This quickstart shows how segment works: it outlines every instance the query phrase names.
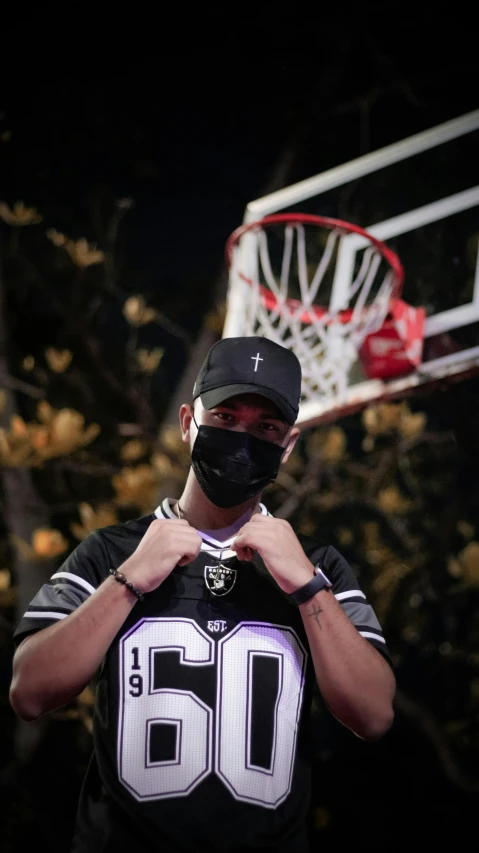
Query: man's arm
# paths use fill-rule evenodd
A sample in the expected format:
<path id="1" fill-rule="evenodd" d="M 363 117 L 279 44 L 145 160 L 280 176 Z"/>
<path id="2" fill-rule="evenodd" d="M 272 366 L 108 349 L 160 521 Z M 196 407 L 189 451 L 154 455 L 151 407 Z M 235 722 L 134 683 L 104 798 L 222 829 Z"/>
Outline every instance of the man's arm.
<path id="1" fill-rule="evenodd" d="M 14 657 L 10 699 L 13 709 L 24 720 L 33 720 L 47 712 L 65 704 L 77 696 L 93 677 L 115 636 L 137 601 L 136 596 L 112 577 L 108 577 L 89 598 L 65 618 L 25 638 L 18 648 Z M 196 558 L 201 546 L 201 537 L 185 520 L 159 519 L 152 522 L 136 550 L 120 568 L 128 580 L 142 592 L 147 593 L 157 588 L 177 565 L 183 565 Z"/>
<path id="2" fill-rule="evenodd" d="M 360 634 L 343 610 L 330 589 L 323 589 L 299 607 L 308 639 L 319 689 L 328 708 L 337 719 L 364 740 L 375 740 L 383 736 L 391 726 L 394 716 L 392 704 L 395 692 L 395 678 L 389 665 L 379 652 Z"/>
<path id="3" fill-rule="evenodd" d="M 16 651 L 13 663 L 13 676 L 10 689 L 10 702 L 17 715 L 27 721 L 33 720 L 45 713 L 66 704 L 78 695 L 95 674 L 114 637 L 137 601 L 136 595 L 110 577 L 74 612 L 64 619 L 25 638 Z"/>
<path id="4" fill-rule="evenodd" d="M 308 638 L 318 685 L 327 707 L 336 718 L 360 737 L 367 740 L 376 740 L 386 733 L 395 717 L 392 704 L 395 691 L 395 678 L 388 664 L 366 639 L 361 636 L 330 590 L 324 589 L 299 607 Z M 260 554 L 267 568 L 283 591 L 290 594 L 309 582 L 314 577 L 314 569 L 289 523 L 283 520 L 257 514 L 240 531 L 233 546 L 240 559 L 248 559 L 246 548 L 252 548 Z"/>

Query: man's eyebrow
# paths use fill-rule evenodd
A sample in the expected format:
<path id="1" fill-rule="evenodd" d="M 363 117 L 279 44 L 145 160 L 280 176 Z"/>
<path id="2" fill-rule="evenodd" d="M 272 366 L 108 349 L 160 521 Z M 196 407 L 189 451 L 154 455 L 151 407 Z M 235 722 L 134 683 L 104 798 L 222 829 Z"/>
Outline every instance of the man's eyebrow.
<path id="1" fill-rule="evenodd" d="M 265 409 L 258 412 L 258 417 L 273 419 L 281 422 L 286 424 L 286 420 L 279 410 L 276 411 Z M 217 409 L 221 408 L 228 409 L 233 411 L 237 411 L 241 407 L 241 403 L 234 401 L 230 402 L 226 401 L 212 408 Z"/>
<path id="2" fill-rule="evenodd" d="M 266 410 L 263 411 L 259 413 L 260 417 L 272 419 L 286 423 L 286 421 L 283 415 L 279 412 L 274 412 Z"/>

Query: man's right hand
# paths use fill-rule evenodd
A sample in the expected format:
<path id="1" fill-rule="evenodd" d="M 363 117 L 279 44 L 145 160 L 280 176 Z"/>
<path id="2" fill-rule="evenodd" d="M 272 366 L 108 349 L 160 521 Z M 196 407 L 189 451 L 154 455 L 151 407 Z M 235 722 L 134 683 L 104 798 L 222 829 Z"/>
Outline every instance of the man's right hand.
<path id="1" fill-rule="evenodd" d="M 193 561 L 199 554 L 202 542 L 201 535 L 184 519 L 156 519 L 150 525 L 135 551 L 120 568 L 130 582 L 139 588 L 142 593 L 147 593 L 152 591 L 160 585 L 176 566 L 183 566 Z"/>

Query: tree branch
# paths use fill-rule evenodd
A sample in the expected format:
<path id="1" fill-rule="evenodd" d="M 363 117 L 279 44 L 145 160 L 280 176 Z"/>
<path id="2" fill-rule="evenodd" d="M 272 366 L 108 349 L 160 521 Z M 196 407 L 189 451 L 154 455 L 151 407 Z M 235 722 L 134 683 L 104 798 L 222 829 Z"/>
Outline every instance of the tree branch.
<path id="1" fill-rule="evenodd" d="M 408 719 L 426 738 L 430 743 L 448 780 L 454 785 L 467 793 L 479 793 L 479 782 L 468 777 L 460 767 L 454 755 L 450 742 L 432 713 L 426 708 L 402 691 L 398 689 L 394 702 L 396 709 Z"/>

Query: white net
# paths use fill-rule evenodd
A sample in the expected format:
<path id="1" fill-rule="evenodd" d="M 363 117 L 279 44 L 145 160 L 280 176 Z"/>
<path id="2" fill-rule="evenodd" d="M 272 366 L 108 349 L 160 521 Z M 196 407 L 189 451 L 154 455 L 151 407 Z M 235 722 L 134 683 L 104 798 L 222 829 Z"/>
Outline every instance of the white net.
<path id="1" fill-rule="evenodd" d="M 342 228 L 314 228 L 311 235 L 301 222 L 281 224 L 281 237 L 269 226 L 258 226 L 244 232 L 234 247 L 231 262 L 228 314 L 224 336 L 261 335 L 293 350 L 302 364 L 303 378 L 303 400 L 320 400 L 327 396 L 340 396 L 349 387 L 351 370 L 358 358 L 358 351 L 367 336 L 378 330 L 384 323 L 396 281 L 394 271 L 379 249 L 364 236 L 346 233 Z"/>

